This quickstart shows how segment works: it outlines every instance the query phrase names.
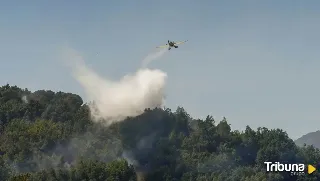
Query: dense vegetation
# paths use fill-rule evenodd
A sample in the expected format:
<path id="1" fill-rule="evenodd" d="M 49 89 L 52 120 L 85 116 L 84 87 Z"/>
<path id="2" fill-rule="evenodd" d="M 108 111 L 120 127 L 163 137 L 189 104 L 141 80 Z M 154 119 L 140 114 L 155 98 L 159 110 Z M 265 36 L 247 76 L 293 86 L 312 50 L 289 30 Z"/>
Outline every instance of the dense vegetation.
<path id="1" fill-rule="evenodd" d="M 266 173 L 265 161 L 277 161 L 291 163 L 308 163 L 316 165 L 320 158 L 320 151 L 311 146 L 297 147 L 284 131 L 277 129 L 260 128 L 253 130 L 248 126 L 244 132 L 233 131 L 225 119 L 217 123 L 209 115 L 205 120 L 193 119 L 180 107 L 174 112 L 168 109 L 145 110 L 145 114 L 132 118 L 128 118 L 122 122 L 106 127 L 91 121 L 89 108 L 78 95 L 69 93 L 46 91 L 42 90 L 33 92 L 15 86 L 5 85 L 0 88 L 0 180 L 33 180 L 37 181 L 46 180 L 51 181 L 55 180 L 128 181 L 142 180 L 155 181 L 208 181 L 217 180 L 226 181 L 230 180 L 239 181 L 288 180 L 320 180 L 319 173 L 302 176 L 292 176 L 288 173 Z"/>

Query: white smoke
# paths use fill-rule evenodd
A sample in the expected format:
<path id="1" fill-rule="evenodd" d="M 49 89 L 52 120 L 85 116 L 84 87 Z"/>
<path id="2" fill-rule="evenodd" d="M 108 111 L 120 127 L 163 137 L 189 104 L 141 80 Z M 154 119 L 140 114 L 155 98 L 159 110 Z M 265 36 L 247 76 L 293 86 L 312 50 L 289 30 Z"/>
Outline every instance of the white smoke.
<path id="1" fill-rule="evenodd" d="M 25 95 L 23 96 L 22 96 L 21 100 L 25 103 L 27 104 L 28 102 L 27 96 Z"/>
<path id="2" fill-rule="evenodd" d="M 95 103 L 91 107 L 91 111 L 95 121 L 103 119 L 107 125 L 113 122 L 122 120 L 129 116 L 136 116 L 142 114 L 145 109 L 159 107 L 163 104 L 164 98 L 164 88 L 167 75 L 160 70 L 153 70 L 145 68 L 137 70 L 134 74 L 130 74 L 126 75 L 121 79 L 117 81 L 103 78 L 86 66 L 81 56 L 75 51 L 71 49 L 67 50 L 68 61 L 72 63 L 73 74 L 75 78 L 82 86 L 85 90 L 87 97 Z M 157 52 L 156 54 L 147 56 L 147 58 L 143 61 L 148 63 L 164 54 Z"/>

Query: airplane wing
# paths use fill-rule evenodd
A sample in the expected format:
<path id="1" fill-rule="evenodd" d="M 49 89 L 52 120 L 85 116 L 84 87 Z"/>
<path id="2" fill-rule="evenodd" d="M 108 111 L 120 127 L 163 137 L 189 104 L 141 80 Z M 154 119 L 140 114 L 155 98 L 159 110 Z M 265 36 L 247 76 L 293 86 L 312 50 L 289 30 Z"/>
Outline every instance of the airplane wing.
<path id="1" fill-rule="evenodd" d="M 170 46 L 168 45 L 165 45 L 156 47 L 157 48 L 168 48 Z"/>
<path id="2" fill-rule="evenodd" d="M 175 45 L 183 44 L 184 43 L 188 41 L 187 39 L 186 41 L 176 42 Z"/>

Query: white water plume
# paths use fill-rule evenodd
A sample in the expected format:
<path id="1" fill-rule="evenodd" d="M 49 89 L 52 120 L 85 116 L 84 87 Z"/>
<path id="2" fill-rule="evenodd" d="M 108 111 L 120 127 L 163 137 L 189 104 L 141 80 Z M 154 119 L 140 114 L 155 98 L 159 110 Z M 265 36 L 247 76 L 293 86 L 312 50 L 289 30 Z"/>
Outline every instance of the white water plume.
<path id="1" fill-rule="evenodd" d="M 147 67 L 147 65 L 149 65 L 152 61 L 157 59 L 163 56 L 167 51 L 167 49 L 162 49 L 156 52 L 151 53 L 145 57 L 142 61 L 142 67 Z"/>
<path id="2" fill-rule="evenodd" d="M 81 56 L 74 50 L 68 48 L 67 55 L 67 60 L 72 62 L 71 65 L 74 77 L 81 85 L 84 89 L 89 100 L 95 102 L 91 106 L 92 115 L 96 121 L 103 120 L 108 125 L 113 122 L 122 120 L 129 116 L 136 116 L 142 114 L 145 109 L 159 107 L 163 104 L 164 98 L 164 88 L 167 75 L 166 73 L 156 69 L 141 68 L 134 73 L 125 75 L 119 80 L 113 80 L 99 76 L 98 74 L 86 66 Z M 161 51 L 147 56 L 143 61 L 146 65 L 152 61 L 162 56 L 166 51 Z"/>

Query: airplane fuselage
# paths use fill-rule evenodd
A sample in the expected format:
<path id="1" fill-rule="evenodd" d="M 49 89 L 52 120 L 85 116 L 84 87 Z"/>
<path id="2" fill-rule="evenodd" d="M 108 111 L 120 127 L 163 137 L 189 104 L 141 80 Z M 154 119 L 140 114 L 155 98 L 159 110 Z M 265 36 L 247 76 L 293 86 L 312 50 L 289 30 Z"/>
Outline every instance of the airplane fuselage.
<path id="1" fill-rule="evenodd" d="M 168 48 L 168 50 L 169 50 L 174 47 L 174 48 L 178 48 L 177 44 L 178 45 L 181 44 L 186 42 L 187 41 L 176 42 L 168 40 L 167 44 L 165 45 L 159 46 L 155 48 Z"/>
<path id="2" fill-rule="evenodd" d="M 167 49 L 170 50 L 171 48 L 172 47 L 177 48 L 179 47 L 175 45 L 175 42 L 168 41 L 169 48 Z"/>

